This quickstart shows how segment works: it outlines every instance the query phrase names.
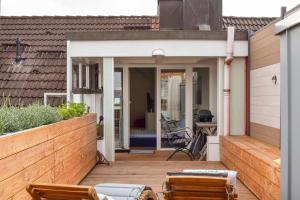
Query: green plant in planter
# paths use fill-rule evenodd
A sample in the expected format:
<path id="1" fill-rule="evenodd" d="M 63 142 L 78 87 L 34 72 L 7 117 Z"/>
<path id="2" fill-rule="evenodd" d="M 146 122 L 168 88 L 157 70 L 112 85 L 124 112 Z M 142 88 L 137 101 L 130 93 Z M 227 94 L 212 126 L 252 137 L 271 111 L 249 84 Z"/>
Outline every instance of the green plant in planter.
<path id="1" fill-rule="evenodd" d="M 85 113 L 86 109 L 85 104 L 83 103 L 70 103 L 69 105 L 65 104 L 61 106 L 58 108 L 58 112 L 60 115 L 64 120 L 69 119 L 74 117 L 78 117 L 83 115 Z"/>
<path id="2" fill-rule="evenodd" d="M 5 125 L 3 120 L 0 115 L 0 135 L 2 135 L 5 131 Z"/>
<path id="3" fill-rule="evenodd" d="M 33 104 L 26 107 L 17 107 L 4 105 L 0 106 L 0 134 L 15 132 L 36 127 L 53 123 L 61 120 L 62 119 L 58 113 L 56 108 L 48 106 L 45 106 L 37 104 Z"/>

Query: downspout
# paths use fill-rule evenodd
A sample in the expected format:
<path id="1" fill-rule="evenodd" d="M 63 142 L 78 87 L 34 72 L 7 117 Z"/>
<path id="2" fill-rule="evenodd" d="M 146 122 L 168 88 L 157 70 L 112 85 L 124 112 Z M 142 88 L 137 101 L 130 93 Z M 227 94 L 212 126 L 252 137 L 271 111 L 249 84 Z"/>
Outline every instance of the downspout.
<path id="1" fill-rule="evenodd" d="M 251 95 L 250 91 L 251 73 L 251 43 L 250 39 L 253 35 L 253 33 L 252 31 L 248 31 L 248 56 L 245 60 L 246 70 L 246 127 L 245 134 L 248 136 L 252 135 L 251 134 L 251 117 L 250 113 L 251 105 L 250 95 Z"/>
<path id="2" fill-rule="evenodd" d="M 224 98 L 224 136 L 228 136 L 230 133 L 230 92 L 231 94 L 230 87 L 230 75 L 231 71 L 230 70 L 232 61 L 233 61 L 234 40 L 235 27 L 228 27 L 227 42 L 227 56 L 225 60 L 224 67 L 224 88 L 223 92 Z"/>
<path id="3" fill-rule="evenodd" d="M 249 64 L 248 66 L 249 61 L 249 57 L 245 57 L 245 83 L 246 81 L 245 88 L 245 95 L 246 99 L 245 106 L 245 135 L 248 136 L 250 135 L 249 128 L 249 124 L 250 124 L 249 120 L 250 118 L 249 114 L 250 106 L 249 108 L 250 103 L 249 103 L 250 101 L 249 96 L 250 98 L 249 91 L 249 86 L 250 84 L 249 79 L 250 81 L 249 72 Z"/>

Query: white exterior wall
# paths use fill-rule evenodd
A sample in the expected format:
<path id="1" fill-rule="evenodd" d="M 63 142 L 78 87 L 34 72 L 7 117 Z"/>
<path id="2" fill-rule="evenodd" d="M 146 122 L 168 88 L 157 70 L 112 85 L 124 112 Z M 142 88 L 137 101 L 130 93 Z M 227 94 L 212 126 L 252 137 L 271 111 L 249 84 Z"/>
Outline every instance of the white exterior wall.
<path id="1" fill-rule="evenodd" d="M 103 92 L 103 112 L 104 122 L 103 120 L 104 126 L 104 138 L 105 148 L 104 146 L 105 151 L 104 154 L 109 161 L 114 161 L 115 159 L 115 141 L 114 136 L 115 138 L 114 113 L 114 58 L 110 57 L 106 57 L 104 58 L 103 59 Z"/>
<path id="2" fill-rule="evenodd" d="M 250 88 L 251 96 L 250 94 L 251 114 L 251 122 L 264 125 L 270 127 L 280 129 L 280 63 L 275 64 L 253 70 L 251 70 L 251 84 Z M 277 83 L 276 86 L 273 80 L 272 82 L 272 78 L 275 74 L 277 77 Z"/>
<path id="3" fill-rule="evenodd" d="M 245 133 L 245 100 L 246 100 L 245 96 L 245 87 L 246 89 L 245 80 L 245 59 L 243 58 L 235 58 L 232 64 L 231 69 L 231 78 L 230 83 L 231 87 L 230 106 L 230 135 L 244 135 Z"/>
<path id="4" fill-rule="evenodd" d="M 167 57 L 203 56 L 208 57 L 226 57 L 226 41 L 218 40 L 154 40 L 150 40 L 128 41 L 119 40 L 117 41 L 71 41 L 69 49 L 69 53 L 71 57 L 151 57 L 154 50 L 160 49 L 164 52 Z M 248 56 L 248 41 L 236 41 L 234 44 L 234 56 L 239 57 L 243 57 Z"/>
<path id="5" fill-rule="evenodd" d="M 185 58 L 185 60 L 189 57 L 206 57 L 215 58 L 219 57 L 220 59 L 212 65 L 207 64 L 203 67 L 210 67 L 210 108 L 218 121 L 219 129 L 218 134 L 222 133 L 222 129 L 223 121 L 222 117 L 223 91 L 223 74 L 224 58 L 226 55 L 226 41 L 183 40 L 156 40 L 146 41 L 142 40 L 136 41 L 124 41 L 68 41 L 68 74 L 70 74 L 71 57 L 90 57 L 103 58 L 103 78 L 104 88 L 103 111 L 104 115 L 105 153 L 109 160 L 114 160 L 114 131 L 113 92 L 114 88 L 113 85 L 114 57 L 122 58 L 129 57 L 141 58 L 143 57 L 152 58 L 152 54 L 155 49 L 160 49 L 165 53 L 165 57 L 171 59 L 177 57 Z M 245 128 L 245 68 L 244 59 L 239 57 L 244 57 L 248 56 L 248 41 L 236 41 L 234 44 L 234 56 L 236 57 L 232 65 L 232 77 L 231 83 L 232 87 L 231 116 L 231 132 L 234 134 L 244 134 Z M 91 111 L 102 112 L 97 106 L 101 107 L 100 97 L 89 95 L 85 95 L 84 100 L 87 105 L 91 105 Z M 191 126 L 192 122 L 192 88 L 188 88 L 187 92 L 191 94 L 186 96 L 186 103 L 187 125 Z M 182 62 L 181 67 L 187 69 L 187 74 L 191 74 L 193 67 L 198 67 L 198 65 L 184 64 Z M 151 64 L 158 69 L 157 71 L 157 83 L 160 83 L 160 69 L 163 67 L 156 64 Z M 160 114 L 157 114 L 157 132 L 160 133 Z M 70 86 L 72 76 L 68 75 L 68 93 L 70 93 Z M 160 97 L 160 87 L 157 87 L 156 94 Z M 187 79 L 187 85 L 192 85 L 192 79 Z M 125 79 L 124 87 L 128 87 L 128 80 Z M 160 100 L 157 100 L 156 107 L 160 108 Z M 125 134 L 128 134 L 128 127 L 124 126 Z M 160 146 L 160 134 L 158 136 L 158 146 Z M 127 109 L 124 106 L 124 111 Z"/>
<path id="6" fill-rule="evenodd" d="M 186 90 L 185 99 L 185 113 L 186 111 L 185 120 L 185 126 L 186 126 L 192 129 L 193 127 L 193 70 L 190 66 L 189 68 L 187 68 L 185 72 L 186 74 L 186 81 L 185 92 Z"/>
<path id="7" fill-rule="evenodd" d="M 217 107 L 218 113 L 217 118 L 218 130 L 218 135 L 222 135 L 223 133 L 223 127 L 224 123 L 223 116 L 224 105 L 223 101 L 224 97 L 223 98 L 224 91 L 223 93 L 224 85 L 224 65 L 225 59 L 219 57 L 217 60 L 217 97 Z"/>

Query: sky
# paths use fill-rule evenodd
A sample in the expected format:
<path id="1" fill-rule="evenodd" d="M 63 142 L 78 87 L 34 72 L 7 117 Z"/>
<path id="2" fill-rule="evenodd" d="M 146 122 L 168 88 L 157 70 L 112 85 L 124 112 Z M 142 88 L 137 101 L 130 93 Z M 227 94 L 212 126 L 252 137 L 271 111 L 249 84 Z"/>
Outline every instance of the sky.
<path id="1" fill-rule="evenodd" d="M 157 15 L 157 0 L 1 0 L 1 15 L 67 15 Z M 260 17 L 264 16 L 269 17 L 275 17 L 280 16 L 280 8 L 283 6 L 287 6 L 288 10 L 300 4 L 300 0 L 223 0 L 223 16 L 247 16 Z"/>

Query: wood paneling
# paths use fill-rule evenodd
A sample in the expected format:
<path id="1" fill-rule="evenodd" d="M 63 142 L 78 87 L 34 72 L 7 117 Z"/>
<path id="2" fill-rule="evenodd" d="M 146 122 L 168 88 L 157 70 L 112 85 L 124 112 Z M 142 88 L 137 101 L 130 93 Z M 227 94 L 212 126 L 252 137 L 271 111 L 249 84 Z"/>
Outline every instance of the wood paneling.
<path id="1" fill-rule="evenodd" d="M 221 137 L 220 143 L 221 151 L 221 160 L 229 169 L 236 170 L 238 174 L 239 179 L 260 199 L 280 200 L 280 168 L 273 162 L 280 157 L 280 150 L 271 145 L 266 144 L 259 141 L 250 137 L 244 136 L 230 136 L 228 137 Z"/>
<path id="2" fill-rule="evenodd" d="M 250 109 L 251 122 L 250 135 L 262 141 L 279 147 L 280 139 L 280 63 L 275 64 L 271 65 L 260 68 L 259 69 L 251 70 L 250 97 Z M 272 79 L 273 75 L 277 77 L 277 81 L 276 85 Z"/>
<path id="3" fill-rule="evenodd" d="M 40 183 L 57 183 L 78 184 L 93 167 L 96 162 L 96 114 L 90 114 L 82 117 L 59 122 L 54 124 L 44 126 L 0 137 L 0 199 L 6 199 L 21 200 L 31 199 L 25 190 L 26 185 L 31 182 Z"/>
<path id="4" fill-rule="evenodd" d="M 280 147 L 280 129 L 275 128 L 255 123 L 251 123 L 251 137 L 253 137 L 259 140 L 275 146 L 278 147 Z"/>
<path id="5" fill-rule="evenodd" d="M 275 36 L 274 33 L 275 24 L 271 24 L 264 29 L 254 34 L 250 39 L 250 57 L 251 69 L 255 69 L 281 62 L 280 61 L 280 40 L 279 36 Z"/>

